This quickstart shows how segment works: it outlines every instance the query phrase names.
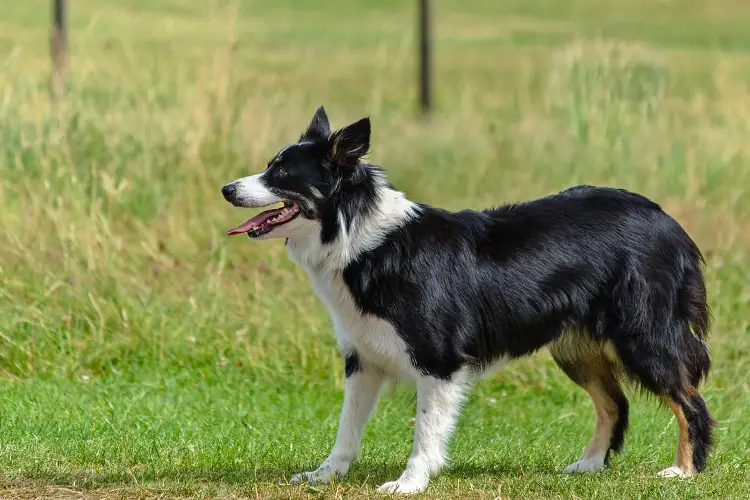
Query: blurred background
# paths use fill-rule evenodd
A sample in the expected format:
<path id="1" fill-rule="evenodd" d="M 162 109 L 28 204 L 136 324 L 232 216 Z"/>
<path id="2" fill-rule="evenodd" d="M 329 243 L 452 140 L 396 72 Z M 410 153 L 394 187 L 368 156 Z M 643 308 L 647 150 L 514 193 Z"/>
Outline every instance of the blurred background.
<path id="1" fill-rule="evenodd" d="M 227 181 L 261 170 L 277 150 L 298 138 L 319 105 L 324 105 L 335 128 L 369 115 L 373 125 L 371 162 L 384 166 L 392 182 L 413 200 L 455 209 L 476 208 L 542 196 L 579 183 L 609 185 L 637 191 L 657 201 L 690 232 L 707 256 L 707 276 L 713 320 L 714 373 L 706 390 L 708 404 L 722 423 L 713 476 L 689 486 L 632 480 L 626 470 L 646 476 L 672 461 L 674 422 L 653 404 L 635 403 L 629 444 L 608 489 L 629 496 L 661 493 L 739 497 L 749 464 L 742 443 L 750 439 L 748 356 L 750 349 L 750 145 L 750 7 L 745 0 L 507 0 L 432 0 L 432 113 L 420 116 L 417 0 L 310 0 L 238 1 L 143 0 L 67 1 L 67 70 L 51 83 L 51 1 L 4 2 L 0 19 L 0 486 L 5 495 L 65 494 L 63 490 L 120 494 L 305 496 L 323 493 L 276 486 L 283 478 L 324 458 L 336 432 L 343 377 L 329 319 L 302 271 L 289 262 L 281 243 L 225 238 L 224 231 L 248 217 L 224 202 L 218 190 Z M 576 458 L 588 440 L 593 418 L 586 394 L 569 383 L 544 353 L 507 368 L 481 384 L 469 403 L 454 446 L 454 470 L 430 488 L 449 496 L 462 484 L 464 495 L 594 495 L 602 479 L 561 479 L 554 472 Z M 364 495 L 403 466 L 411 444 L 412 396 L 395 390 L 387 396 L 368 430 L 362 461 L 349 484 L 329 494 Z"/>

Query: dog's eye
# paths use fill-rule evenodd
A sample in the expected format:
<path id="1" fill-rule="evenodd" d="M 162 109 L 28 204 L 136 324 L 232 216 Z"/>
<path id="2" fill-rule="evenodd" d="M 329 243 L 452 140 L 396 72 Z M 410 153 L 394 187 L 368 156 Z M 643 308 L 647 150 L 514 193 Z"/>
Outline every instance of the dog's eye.
<path id="1" fill-rule="evenodd" d="M 278 167 L 276 170 L 276 176 L 279 178 L 283 178 L 287 176 L 287 174 L 286 170 L 282 167 Z"/>

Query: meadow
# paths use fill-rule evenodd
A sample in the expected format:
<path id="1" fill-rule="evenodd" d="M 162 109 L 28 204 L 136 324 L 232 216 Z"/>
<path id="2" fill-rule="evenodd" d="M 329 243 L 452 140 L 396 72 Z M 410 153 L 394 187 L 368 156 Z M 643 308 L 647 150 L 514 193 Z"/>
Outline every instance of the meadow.
<path id="1" fill-rule="evenodd" d="M 149 498 L 154 497 L 365 498 L 401 472 L 411 448 L 414 395 L 399 386 L 387 391 L 366 431 L 361 458 L 346 478 L 329 486 L 287 486 L 290 474 L 317 466 L 333 443 L 343 391 L 343 363 L 337 353 L 329 318 L 302 271 L 290 262 L 281 243 L 224 237 L 224 231 L 248 217 L 222 200 L 219 189 L 225 182 L 264 168 L 272 154 L 301 134 L 317 106 L 324 104 L 335 127 L 369 115 L 373 125 L 371 162 L 384 166 L 392 182 L 414 200 L 451 208 L 477 208 L 542 196 L 582 182 L 636 190 L 658 202 L 689 231 L 704 252 L 713 328 L 710 340 L 714 370 L 702 391 L 720 427 L 706 474 L 687 480 L 659 480 L 653 475 L 673 461 L 677 429 L 672 413 L 637 393 L 631 396 L 631 427 L 623 451 L 603 474 L 567 476 L 558 472 L 581 455 L 595 422 L 588 396 L 562 374 L 545 351 L 515 363 L 476 385 L 452 440 L 451 465 L 422 496 L 432 498 L 746 498 L 750 475 L 750 90 L 750 11 L 744 0 L 691 1 L 593 0 L 434 0 L 435 111 L 428 121 L 417 116 L 416 1 L 302 0 L 192 2 L 188 0 L 70 1 L 70 64 L 65 97 L 53 101 L 48 91 L 48 1 L 29 0 L 4 4 L 0 28 L 0 496 L 4 498 Z"/>

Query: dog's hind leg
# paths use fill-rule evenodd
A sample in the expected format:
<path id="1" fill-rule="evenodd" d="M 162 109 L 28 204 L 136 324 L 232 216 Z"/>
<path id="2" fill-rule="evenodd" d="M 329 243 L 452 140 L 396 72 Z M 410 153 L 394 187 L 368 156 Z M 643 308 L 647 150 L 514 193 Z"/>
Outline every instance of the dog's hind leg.
<path id="1" fill-rule="evenodd" d="M 672 397 L 665 397 L 664 400 L 674 413 L 678 424 L 678 444 L 674 463 L 660 472 L 657 476 L 664 477 L 689 477 L 705 468 L 708 448 L 712 441 L 711 432 L 712 421 L 704 401 L 696 391 L 690 390 L 683 395 L 679 395 L 676 399 Z"/>
<path id="2" fill-rule="evenodd" d="M 714 422 L 703 400 L 694 385 L 708 370 L 708 350 L 704 343 L 696 337 L 685 326 L 669 328 L 662 336 L 628 336 L 626 341 L 620 341 L 617 350 L 629 373 L 648 390 L 661 398 L 674 412 L 678 426 L 678 443 L 674 464 L 659 473 L 660 477 L 688 477 L 700 472 L 705 468 L 713 437 L 712 429 Z"/>
<path id="3" fill-rule="evenodd" d="M 565 334 L 562 338 L 551 346 L 551 352 L 556 363 L 573 381 L 587 391 L 592 401 L 596 415 L 596 423 L 593 435 L 581 459 L 566 467 L 563 472 L 590 472 L 601 471 L 608 465 L 611 451 L 620 452 L 628 425 L 628 415 L 629 407 L 627 399 L 622 390 L 616 375 L 615 367 L 607 357 L 602 347 L 592 341 L 579 337 L 587 334 L 570 332 Z"/>

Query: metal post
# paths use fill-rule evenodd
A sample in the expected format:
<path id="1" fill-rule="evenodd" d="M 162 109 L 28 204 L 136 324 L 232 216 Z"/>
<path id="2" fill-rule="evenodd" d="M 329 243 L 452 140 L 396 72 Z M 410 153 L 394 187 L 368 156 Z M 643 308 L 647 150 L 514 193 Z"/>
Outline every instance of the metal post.
<path id="1" fill-rule="evenodd" d="M 420 0 L 419 4 L 420 56 L 420 73 L 419 77 L 420 83 L 420 96 L 421 110 L 423 115 L 429 114 L 431 107 L 431 93 L 430 42 L 430 28 L 429 24 L 430 16 L 430 4 L 429 0 Z"/>
<path id="2" fill-rule="evenodd" d="M 64 91 L 64 76 L 67 65 L 67 4 L 66 0 L 52 0 L 52 10 L 53 18 L 52 31 L 50 41 L 51 47 L 52 69 L 52 78 L 51 85 L 53 94 L 57 96 L 61 95 Z"/>

